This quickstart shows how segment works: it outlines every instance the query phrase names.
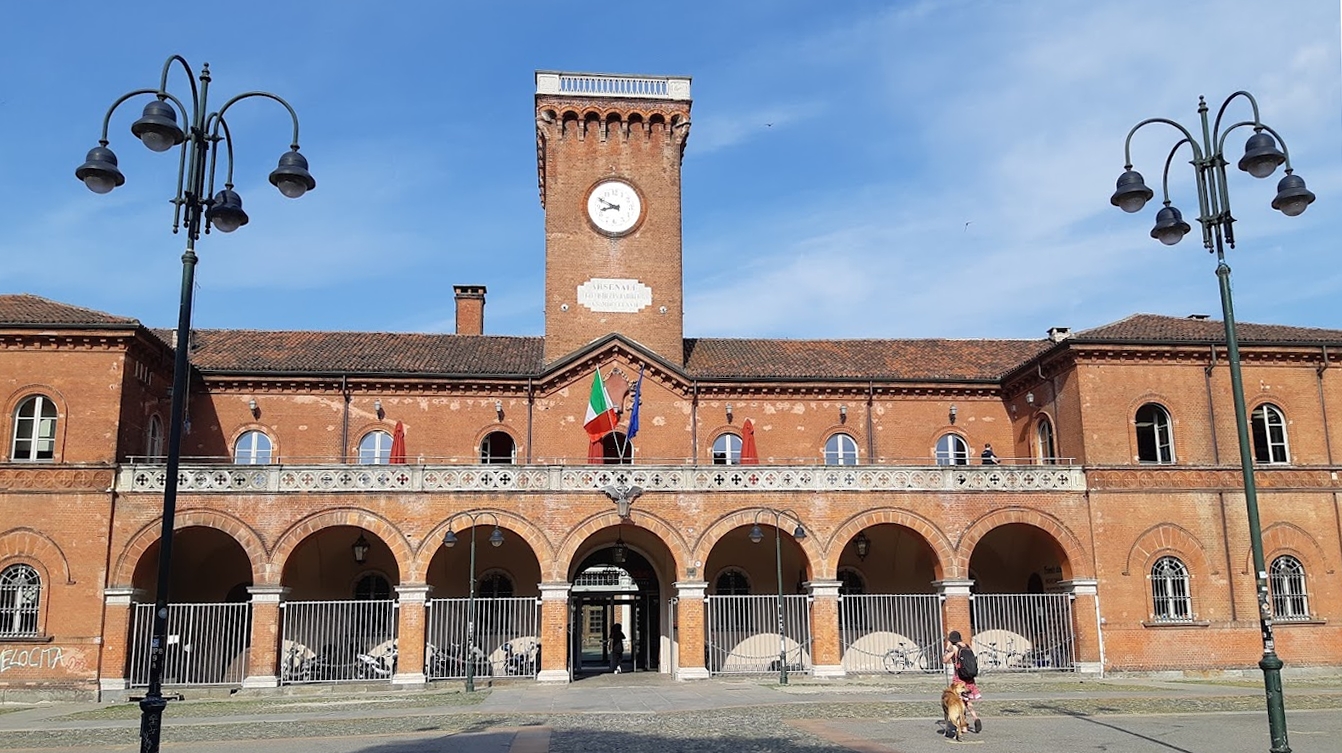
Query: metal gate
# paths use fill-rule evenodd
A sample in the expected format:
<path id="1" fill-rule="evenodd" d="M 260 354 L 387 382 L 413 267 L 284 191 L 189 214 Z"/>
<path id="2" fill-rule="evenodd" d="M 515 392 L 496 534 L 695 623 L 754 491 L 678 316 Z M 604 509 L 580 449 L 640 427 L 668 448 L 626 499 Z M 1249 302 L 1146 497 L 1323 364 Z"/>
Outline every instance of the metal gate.
<path id="1" fill-rule="evenodd" d="M 219 685 L 240 684 L 246 676 L 250 628 L 251 604 L 245 603 L 168 604 L 167 628 L 162 678 L 163 685 Z M 131 687 L 146 687 L 149 683 L 150 647 L 152 642 L 154 603 L 138 603 L 133 605 L 132 617 L 129 679 Z"/>
<path id="2" fill-rule="evenodd" d="M 1075 640 L 1071 594 L 977 594 L 972 597 L 971 611 L 973 630 L 972 645 L 980 672 L 1070 670 L 1075 669 Z"/>
<path id="3" fill-rule="evenodd" d="M 941 648 L 944 640 L 941 606 L 942 598 L 937 595 L 907 595 L 873 594 L 869 595 L 841 595 L 839 603 L 839 622 L 843 667 L 847 673 L 868 673 L 939 672 L 943 669 Z"/>
<path id="4" fill-rule="evenodd" d="M 812 669 L 810 618 L 810 597 L 806 595 L 784 595 L 780 606 L 779 596 L 751 595 L 712 595 L 705 598 L 706 640 L 706 667 L 711 674 L 778 673 L 781 653 L 789 672 L 808 672 Z"/>
<path id="5" fill-rule="evenodd" d="M 473 677 L 509 676 L 534 678 L 541 668 L 540 621 L 540 600 L 534 597 L 510 597 L 506 598 L 475 598 L 473 614 L 467 598 L 434 599 L 429 601 L 426 631 L 425 672 L 428 679 L 465 678 L 468 662 L 473 663 Z"/>
<path id="6" fill-rule="evenodd" d="M 287 602 L 282 604 L 282 639 L 280 657 L 280 683 L 287 684 L 391 679 L 396 670 L 398 652 L 396 643 L 397 603 L 392 600 L 331 601 Z"/>

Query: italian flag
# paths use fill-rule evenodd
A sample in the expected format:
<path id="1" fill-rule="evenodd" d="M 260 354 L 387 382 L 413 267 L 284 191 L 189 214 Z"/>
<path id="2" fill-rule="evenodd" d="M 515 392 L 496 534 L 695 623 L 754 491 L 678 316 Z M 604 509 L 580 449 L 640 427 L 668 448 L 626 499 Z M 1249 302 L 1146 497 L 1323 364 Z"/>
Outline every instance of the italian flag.
<path id="1" fill-rule="evenodd" d="M 585 429 L 593 441 L 598 440 L 614 429 L 618 422 L 616 408 L 612 403 L 598 368 L 595 374 L 584 424 Z"/>

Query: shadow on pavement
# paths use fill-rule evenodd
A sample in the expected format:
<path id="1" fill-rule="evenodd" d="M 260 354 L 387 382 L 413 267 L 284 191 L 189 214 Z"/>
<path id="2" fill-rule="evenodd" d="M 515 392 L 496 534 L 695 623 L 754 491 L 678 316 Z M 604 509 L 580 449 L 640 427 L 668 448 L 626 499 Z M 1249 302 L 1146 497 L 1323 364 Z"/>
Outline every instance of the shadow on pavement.
<path id="1" fill-rule="evenodd" d="M 1168 749 L 1182 753 L 1194 753 L 1194 751 L 1179 747 L 1155 738 L 1133 731 L 1112 723 L 1102 721 L 1089 715 L 1060 707 L 1046 704 L 1038 704 L 1037 708 L 1049 710 L 1055 713 L 1071 717 L 1083 721 L 1100 726 L 1150 742 Z"/>

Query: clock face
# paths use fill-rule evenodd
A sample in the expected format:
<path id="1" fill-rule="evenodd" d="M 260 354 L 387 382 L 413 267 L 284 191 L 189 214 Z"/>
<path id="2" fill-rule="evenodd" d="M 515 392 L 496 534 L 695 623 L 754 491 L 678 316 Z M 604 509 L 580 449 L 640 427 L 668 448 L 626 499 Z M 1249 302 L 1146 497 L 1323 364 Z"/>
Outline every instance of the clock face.
<path id="1" fill-rule="evenodd" d="M 633 229 L 641 217 L 641 201 L 639 195 L 630 184 L 620 180 L 607 180 L 598 184 L 589 195 L 587 202 L 587 211 L 592 222 L 600 231 L 612 235 L 622 235 Z"/>

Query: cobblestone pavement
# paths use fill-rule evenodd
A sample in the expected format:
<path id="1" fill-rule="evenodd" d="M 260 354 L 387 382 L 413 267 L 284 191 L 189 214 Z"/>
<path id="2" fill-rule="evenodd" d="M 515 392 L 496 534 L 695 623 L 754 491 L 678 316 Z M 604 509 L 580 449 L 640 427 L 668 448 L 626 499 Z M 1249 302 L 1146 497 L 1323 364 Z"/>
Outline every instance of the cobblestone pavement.
<path id="1" fill-rule="evenodd" d="M 460 753 L 632 752 L 645 750 L 720 753 L 830 751 L 895 752 L 958 744 L 940 737 L 935 723 L 940 714 L 936 678 L 888 681 L 800 682 L 784 687 L 756 681 L 675 682 L 657 675 L 596 677 L 566 686 L 510 685 L 467 696 L 456 689 L 350 695 L 274 695 L 171 702 L 164 720 L 163 749 L 209 753 L 263 753 L 449 751 Z M 1238 680 L 1183 682 L 1143 679 L 997 678 L 983 684 L 988 696 L 977 705 L 985 722 L 984 733 L 967 735 L 960 745 L 984 745 L 997 751 L 1227 752 L 1267 750 L 1268 736 L 1262 689 Z M 64 704 L 39 705 L 0 714 L 0 748 L 69 751 L 138 749 L 138 709 L 133 705 Z M 1286 682 L 1288 722 L 1295 751 L 1335 751 L 1342 732 L 1342 678 L 1310 678 Z"/>

